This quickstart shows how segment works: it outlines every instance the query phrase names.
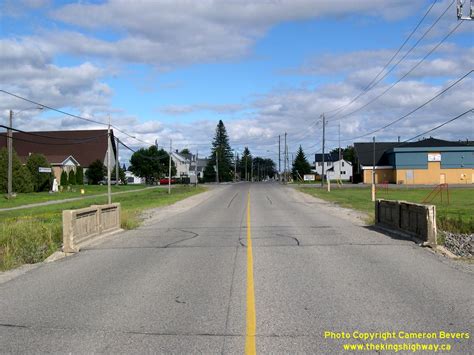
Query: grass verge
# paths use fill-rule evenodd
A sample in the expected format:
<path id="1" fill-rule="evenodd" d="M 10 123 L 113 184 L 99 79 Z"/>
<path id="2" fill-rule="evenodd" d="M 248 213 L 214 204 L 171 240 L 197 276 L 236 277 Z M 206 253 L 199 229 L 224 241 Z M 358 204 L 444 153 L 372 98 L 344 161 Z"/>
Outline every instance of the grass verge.
<path id="1" fill-rule="evenodd" d="M 445 197 L 443 203 L 439 198 L 429 203 L 436 205 L 437 219 L 437 225 L 439 229 L 449 231 L 455 233 L 474 233 L 474 220 L 472 211 L 474 211 L 474 188 L 458 188 L 454 189 L 450 189 L 450 202 L 448 206 Z M 364 188 L 332 188 L 330 193 L 324 189 L 312 187 L 300 187 L 299 190 L 303 192 L 325 200 L 334 202 L 342 206 L 358 210 L 367 213 L 373 220 L 374 216 L 374 204 L 371 200 L 371 191 L 370 187 Z M 421 203 L 432 189 L 415 188 L 411 188 L 389 189 L 388 192 L 382 191 L 377 194 L 377 199 L 402 200 L 417 203 Z"/>
<path id="2" fill-rule="evenodd" d="M 0 212 L 0 271 L 7 270 L 28 263 L 40 262 L 59 249 L 62 244 L 62 210 L 82 208 L 95 204 L 107 204 L 107 197 L 99 196 L 95 198 L 65 203 L 58 205 L 51 205 L 21 210 Z M 207 190 L 203 187 L 175 186 L 169 196 L 165 188 L 148 189 L 143 191 L 136 191 L 121 195 L 113 196 L 112 201 L 121 203 L 121 224 L 123 229 L 132 229 L 138 227 L 141 222 L 139 218 L 141 212 L 146 209 L 169 205 L 183 199 Z"/>
<path id="3" fill-rule="evenodd" d="M 24 193 L 20 193 L 13 199 L 0 198 L 0 208 L 8 208 L 31 204 L 57 200 L 64 200 L 64 199 L 98 195 L 107 193 L 107 185 L 85 185 L 83 186 L 77 185 L 75 186 L 71 186 L 69 190 L 65 190 L 57 193 L 42 192 Z M 146 185 L 120 185 L 118 186 L 112 185 L 112 193 L 127 191 L 144 189 Z M 81 189 L 84 189 L 84 194 L 81 194 Z"/>

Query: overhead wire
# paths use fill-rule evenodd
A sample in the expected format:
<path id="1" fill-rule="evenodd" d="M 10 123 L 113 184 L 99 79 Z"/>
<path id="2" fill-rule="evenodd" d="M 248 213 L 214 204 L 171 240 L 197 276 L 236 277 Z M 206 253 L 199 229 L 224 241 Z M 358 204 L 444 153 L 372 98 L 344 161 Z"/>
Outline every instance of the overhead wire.
<path id="1" fill-rule="evenodd" d="M 423 103 L 410 111 L 404 115 L 394 120 L 383 126 L 369 132 L 360 135 L 342 139 L 339 141 L 350 141 L 368 136 L 385 129 L 401 121 L 419 110 L 432 102 L 438 98 L 458 84 L 465 79 L 474 72 L 474 70 L 471 70 L 465 74 L 454 82 Z M 337 141 L 335 140 L 327 140 L 330 141 Z"/>
<path id="2" fill-rule="evenodd" d="M 357 95 L 348 103 L 340 106 L 332 110 L 327 111 L 324 113 L 331 113 L 339 110 L 343 108 L 348 106 L 357 100 L 358 98 L 371 89 L 371 86 L 392 62 L 415 33 L 424 20 L 431 11 L 435 4 L 436 4 L 437 0 L 434 0 L 431 5 L 405 40 L 384 66 L 370 82 L 363 88 L 361 92 Z M 417 42 L 415 46 L 410 49 L 407 53 L 411 52 L 411 50 L 420 42 Z M 440 16 L 435 23 L 436 24 L 442 16 Z M 390 71 L 397 65 L 401 62 L 399 61 Z M 422 38 L 428 33 L 426 31 Z M 453 1 L 448 7 L 448 8 L 452 5 Z"/>
<path id="3" fill-rule="evenodd" d="M 427 57 L 433 53 L 440 45 L 460 27 L 463 22 L 459 22 L 457 26 L 456 26 L 446 35 L 442 39 L 438 44 L 434 47 L 419 61 L 407 72 L 401 77 L 389 86 L 389 87 L 366 103 L 358 108 L 352 111 L 337 118 L 339 120 L 347 118 L 355 113 L 360 111 L 374 102 L 384 95 L 404 79 L 414 71 L 419 65 L 425 61 Z"/>

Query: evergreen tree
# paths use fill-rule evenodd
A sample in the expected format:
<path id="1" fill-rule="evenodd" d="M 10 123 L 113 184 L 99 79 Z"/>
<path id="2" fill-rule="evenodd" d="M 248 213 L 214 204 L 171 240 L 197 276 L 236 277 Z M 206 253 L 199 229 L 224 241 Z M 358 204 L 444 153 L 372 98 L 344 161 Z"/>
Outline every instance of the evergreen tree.
<path id="1" fill-rule="evenodd" d="M 68 175 L 66 171 L 64 169 L 61 174 L 60 181 L 60 185 L 65 187 L 66 186 L 68 185 Z"/>
<path id="2" fill-rule="evenodd" d="M 86 172 L 86 175 L 88 180 L 88 184 L 97 184 L 102 180 L 103 180 L 106 174 L 106 169 L 104 165 L 101 160 L 98 159 L 91 163 Z"/>
<path id="3" fill-rule="evenodd" d="M 12 187 L 14 192 L 23 193 L 27 193 L 34 192 L 34 187 L 29 169 L 24 165 L 21 164 L 17 169 L 13 171 L 13 178 Z"/>
<path id="4" fill-rule="evenodd" d="M 241 180 L 246 181 L 250 180 L 251 169 L 252 163 L 252 156 L 248 148 L 249 147 L 245 147 L 242 156 L 240 160 L 240 164 Z"/>
<path id="5" fill-rule="evenodd" d="M 76 170 L 76 184 L 79 185 L 83 185 L 84 183 L 84 172 L 82 167 L 80 166 L 78 166 Z"/>
<path id="6" fill-rule="evenodd" d="M 30 173 L 32 180 L 34 191 L 38 192 L 43 191 L 48 191 L 51 185 L 50 182 L 50 174 L 46 173 L 39 173 L 39 167 L 51 167 L 45 156 L 41 154 L 33 153 L 27 158 L 26 165 Z"/>
<path id="7" fill-rule="evenodd" d="M 185 148 L 181 150 L 180 153 L 181 154 L 190 154 L 190 152 L 188 148 Z"/>
<path id="8" fill-rule="evenodd" d="M 74 170 L 71 170 L 71 171 L 68 176 L 68 184 L 71 185 L 76 185 L 77 183 L 76 174 Z"/>
<path id="9" fill-rule="evenodd" d="M 13 192 L 24 193 L 33 192 L 34 190 L 32 179 L 30 172 L 28 168 L 22 164 L 15 151 L 13 149 L 12 162 L 12 188 Z M 0 151 L 0 191 L 6 193 L 8 189 L 8 152 L 6 148 L 2 148 Z"/>
<path id="10" fill-rule="evenodd" d="M 232 181 L 234 173 L 233 158 L 232 150 L 229 144 L 229 139 L 224 125 L 221 119 L 216 128 L 216 133 L 212 144 L 211 153 L 208 164 L 205 169 L 204 176 L 205 181 L 211 182 L 216 181 L 216 175 L 215 166 L 218 165 L 219 177 L 219 182 Z M 218 164 L 216 164 L 216 154 L 217 156 L 217 160 Z"/>
<path id="11" fill-rule="evenodd" d="M 308 174 L 311 173 L 311 166 L 307 160 L 302 148 L 301 145 L 300 146 L 295 159 L 293 163 L 292 174 L 294 180 L 302 179 L 304 174 Z"/>

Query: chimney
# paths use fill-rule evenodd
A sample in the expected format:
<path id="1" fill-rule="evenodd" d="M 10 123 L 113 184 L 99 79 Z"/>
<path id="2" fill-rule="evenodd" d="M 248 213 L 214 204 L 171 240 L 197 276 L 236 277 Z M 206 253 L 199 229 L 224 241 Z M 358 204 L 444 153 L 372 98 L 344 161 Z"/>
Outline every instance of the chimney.
<path id="1" fill-rule="evenodd" d="M 402 137 L 398 136 L 398 143 L 400 143 L 400 138 Z"/>

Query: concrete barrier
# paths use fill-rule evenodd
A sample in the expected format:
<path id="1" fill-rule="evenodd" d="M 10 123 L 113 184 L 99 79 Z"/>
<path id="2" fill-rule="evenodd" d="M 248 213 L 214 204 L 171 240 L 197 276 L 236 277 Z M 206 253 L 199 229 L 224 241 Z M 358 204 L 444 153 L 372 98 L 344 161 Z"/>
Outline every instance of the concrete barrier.
<path id="1" fill-rule="evenodd" d="M 74 210 L 63 210 L 63 251 L 69 253 L 78 252 L 80 249 L 80 245 L 88 241 L 92 238 L 101 234 L 114 231 L 120 229 L 120 203 L 107 205 L 96 205 L 86 208 Z"/>
<path id="2" fill-rule="evenodd" d="M 437 232 L 436 221 L 436 207 L 433 205 L 418 204 L 404 201 L 393 201 L 378 199 L 375 205 L 375 219 L 376 223 L 384 226 L 404 232 L 432 245 L 436 245 Z"/>

